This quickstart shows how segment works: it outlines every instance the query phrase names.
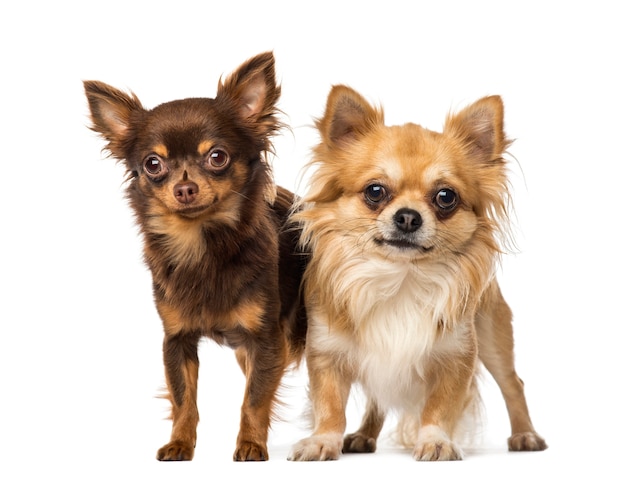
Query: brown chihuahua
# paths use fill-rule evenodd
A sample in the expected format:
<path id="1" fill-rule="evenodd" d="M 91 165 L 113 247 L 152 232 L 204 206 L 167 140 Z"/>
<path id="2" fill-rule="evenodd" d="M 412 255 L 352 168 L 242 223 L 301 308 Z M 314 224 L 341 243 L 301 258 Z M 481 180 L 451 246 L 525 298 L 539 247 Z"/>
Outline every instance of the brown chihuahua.
<path id="1" fill-rule="evenodd" d="M 272 149 L 270 137 L 282 127 L 276 106 L 281 90 L 275 79 L 273 53 L 264 53 L 250 59 L 218 85 L 216 98 L 191 98 L 164 103 L 151 110 L 145 109 L 134 94 L 129 95 L 99 81 L 84 81 L 94 131 L 108 141 L 107 148 L 113 157 L 125 163 L 128 175 L 127 196 L 143 236 L 145 261 L 152 272 L 155 303 L 164 327 L 163 353 L 168 396 L 172 404 L 173 427 L 170 441 L 157 452 L 158 460 L 192 460 L 199 417 L 196 403 L 199 360 L 196 347 L 202 336 L 231 347 L 247 379 L 234 461 L 268 460 L 267 439 L 277 388 L 286 369 L 301 359 L 306 335 L 306 318 L 299 290 L 306 259 L 297 249 L 299 232 L 286 224 L 295 199 L 293 193 L 275 186 L 266 155 Z"/>

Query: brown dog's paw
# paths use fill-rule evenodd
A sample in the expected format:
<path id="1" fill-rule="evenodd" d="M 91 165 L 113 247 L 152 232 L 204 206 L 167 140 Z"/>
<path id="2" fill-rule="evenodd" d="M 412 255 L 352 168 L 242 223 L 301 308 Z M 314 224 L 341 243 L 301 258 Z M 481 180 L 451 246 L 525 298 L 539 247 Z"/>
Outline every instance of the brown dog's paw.
<path id="1" fill-rule="evenodd" d="M 548 448 L 548 447 L 544 439 L 535 432 L 523 432 L 514 434 L 508 439 L 508 446 L 510 451 L 542 451 Z"/>
<path id="2" fill-rule="evenodd" d="M 376 438 L 369 437 L 359 432 L 351 434 L 347 435 L 344 439 L 342 451 L 344 453 L 374 453 L 376 450 Z"/>
<path id="3" fill-rule="evenodd" d="M 157 459 L 161 461 L 187 461 L 192 460 L 194 453 L 194 446 L 188 443 L 180 441 L 172 441 L 159 449 L 157 453 Z"/>
<path id="4" fill-rule="evenodd" d="M 233 461 L 265 461 L 269 460 L 267 448 L 264 444 L 262 445 L 252 442 L 241 442 L 237 447 L 233 456 Z"/>

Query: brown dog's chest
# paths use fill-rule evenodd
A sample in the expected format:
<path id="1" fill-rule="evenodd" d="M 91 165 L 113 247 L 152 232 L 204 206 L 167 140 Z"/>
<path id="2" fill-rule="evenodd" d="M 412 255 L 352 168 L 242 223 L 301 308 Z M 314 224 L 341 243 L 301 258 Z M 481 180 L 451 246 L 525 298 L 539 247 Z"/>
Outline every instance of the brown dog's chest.
<path id="1" fill-rule="evenodd" d="M 229 237 L 225 232 L 216 238 L 215 233 L 205 233 L 202 242 L 206 245 L 202 256 L 196 263 L 180 263 L 168 256 L 168 240 L 162 236 L 146 241 L 146 261 L 152 272 L 155 301 L 167 334 L 197 332 L 204 336 L 208 336 L 221 343 L 236 346 L 242 343 L 246 335 L 257 332 L 265 320 L 278 318 L 279 303 L 275 302 L 278 289 L 277 256 L 271 255 L 277 250 L 270 247 L 275 243 L 270 236 L 260 234 L 243 240 Z"/>

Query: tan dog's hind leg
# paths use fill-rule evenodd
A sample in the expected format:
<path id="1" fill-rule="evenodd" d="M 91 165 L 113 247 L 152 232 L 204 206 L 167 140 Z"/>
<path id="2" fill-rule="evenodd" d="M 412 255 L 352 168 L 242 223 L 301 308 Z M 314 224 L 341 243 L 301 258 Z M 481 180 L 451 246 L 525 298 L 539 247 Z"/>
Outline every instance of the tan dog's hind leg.
<path id="1" fill-rule="evenodd" d="M 476 326 L 479 350 L 479 358 L 496 381 L 501 391 L 507 407 L 511 425 L 511 436 L 508 440 L 508 446 L 510 451 L 538 451 L 547 449 L 547 445 L 543 438 L 538 435 L 531 422 L 524 392 L 524 386 L 522 380 L 517 376 L 514 365 L 514 347 L 512 321 L 512 312 L 503 298 L 497 283 L 493 282 L 485 295 L 476 320 Z"/>
<path id="2" fill-rule="evenodd" d="M 376 451 L 376 441 L 380 433 L 384 423 L 385 418 L 385 414 L 370 397 L 368 398 L 366 412 L 363 418 L 361 425 L 358 430 L 354 433 L 346 435 L 344 439 L 342 452 L 347 453 L 372 453 Z"/>

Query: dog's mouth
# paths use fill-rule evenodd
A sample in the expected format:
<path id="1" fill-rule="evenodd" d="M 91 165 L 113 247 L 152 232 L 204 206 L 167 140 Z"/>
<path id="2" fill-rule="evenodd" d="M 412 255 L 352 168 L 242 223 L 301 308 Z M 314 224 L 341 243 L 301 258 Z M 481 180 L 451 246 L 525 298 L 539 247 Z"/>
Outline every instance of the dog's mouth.
<path id="1" fill-rule="evenodd" d="M 395 239 L 375 238 L 375 242 L 380 245 L 390 246 L 402 250 L 416 250 L 422 252 L 428 252 L 432 250 L 434 246 L 424 246 L 418 243 L 404 239 Z"/>
<path id="2" fill-rule="evenodd" d="M 177 210 L 175 213 L 181 216 L 189 218 L 194 218 L 200 215 L 208 210 L 212 206 L 208 205 L 200 205 L 202 206 L 186 207 Z"/>

